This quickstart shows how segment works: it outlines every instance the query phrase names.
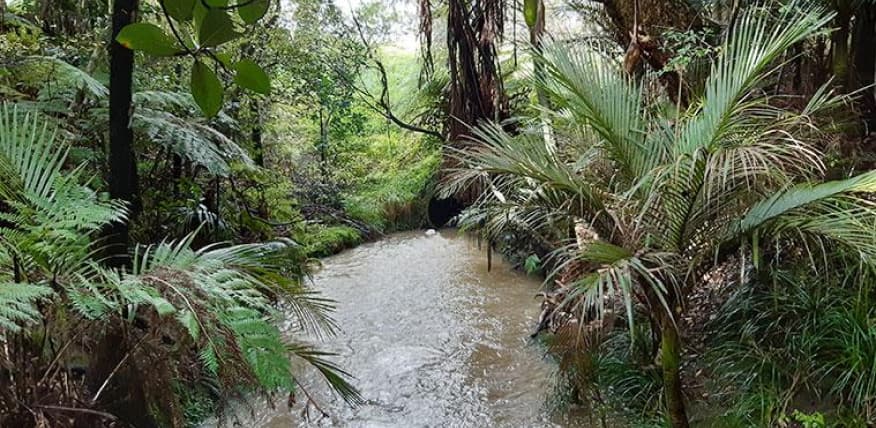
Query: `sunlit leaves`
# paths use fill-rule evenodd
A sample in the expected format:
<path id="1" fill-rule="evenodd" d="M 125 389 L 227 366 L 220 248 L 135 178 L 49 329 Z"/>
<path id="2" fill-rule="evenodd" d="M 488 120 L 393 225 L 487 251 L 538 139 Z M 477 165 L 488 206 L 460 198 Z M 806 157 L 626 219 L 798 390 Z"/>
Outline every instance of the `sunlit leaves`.
<path id="1" fill-rule="evenodd" d="M 208 117 L 212 117 L 219 113 L 222 106 L 223 94 L 224 90 L 221 82 L 213 71 L 206 65 L 199 61 L 196 61 L 192 69 L 191 80 L 190 84 L 193 98 L 204 114 Z"/>
<path id="2" fill-rule="evenodd" d="M 240 86 L 258 93 L 268 95 L 271 89 L 270 82 L 270 78 L 260 66 L 251 60 L 245 59 L 235 65 L 236 72 L 234 80 Z"/>
<path id="3" fill-rule="evenodd" d="M 129 49 L 138 51 L 142 51 L 155 56 L 174 56 L 179 50 L 179 49 L 174 39 L 163 30 L 155 25 L 148 23 L 135 23 L 127 26 L 122 29 L 116 38 L 117 42 Z"/>

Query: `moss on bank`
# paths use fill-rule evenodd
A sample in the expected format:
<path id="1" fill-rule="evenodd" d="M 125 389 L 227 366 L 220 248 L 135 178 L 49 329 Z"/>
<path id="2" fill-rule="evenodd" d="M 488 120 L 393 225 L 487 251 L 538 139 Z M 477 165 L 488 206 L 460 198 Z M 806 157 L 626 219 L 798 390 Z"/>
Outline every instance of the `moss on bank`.
<path id="1" fill-rule="evenodd" d="M 363 242 L 363 238 L 359 231 L 351 227 L 338 225 L 330 226 L 319 225 L 308 231 L 304 244 L 307 254 L 312 257 L 323 257 L 337 253 L 345 249 L 353 247 Z"/>

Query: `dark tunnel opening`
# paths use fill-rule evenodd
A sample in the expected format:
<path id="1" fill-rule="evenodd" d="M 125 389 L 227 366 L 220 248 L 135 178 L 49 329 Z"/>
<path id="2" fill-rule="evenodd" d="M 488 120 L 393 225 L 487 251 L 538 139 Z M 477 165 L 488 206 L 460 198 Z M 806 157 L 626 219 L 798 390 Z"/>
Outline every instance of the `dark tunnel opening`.
<path id="1" fill-rule="evenodd" d="M 445 226 L 456 216 L 461 213 L 465 206 L 453 197 L 449 198 L 432 198 L 429 203 L 428 210 L 428 215 L 429 221 L 433 227 L 440 228 Z"/>

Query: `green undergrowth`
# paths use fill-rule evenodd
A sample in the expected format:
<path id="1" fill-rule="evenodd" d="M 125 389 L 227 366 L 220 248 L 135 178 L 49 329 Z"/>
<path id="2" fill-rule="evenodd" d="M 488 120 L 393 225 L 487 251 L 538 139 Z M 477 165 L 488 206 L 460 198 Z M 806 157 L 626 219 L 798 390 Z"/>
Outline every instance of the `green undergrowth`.
<path id="1" fill-rule="evenodd" d="M 781 425 L 793 420 L 802 426 L 874 426 L 876 410 L 876 310 L 873 306 L 873 272 L 861 272 L 859 265 L 836 263 L 833 267 L 815 273 L 807 268 L 775 269 L 771 283 L 749 284 L 741 288 L 729 299 L 710 326 L 710 337 L 714 345 L 707 357 L 716 382 L 726 387 L 717 406 L 729 409 L 717 419 L 724 426 Z"/>
<path id="2" fill-rule="evenodd" d="M 343 200 L 345 211 L 354 219 L 365 223 L 383 232 L 403 230 L 421 226 L 426 218 L 425 211 L 428 201 L 428 191 L 441 160 L 440 151 L 421 141 L 418 137 L 404 136 L 393 133 L 389 136 L 381 135 L 373 136 L 367 150 L 361 154 L 360 162 L 362 166 L 355 174 L 361 174 L 357 184 L 345 194 Z"/>
<path id="3" fill-rule="evenodd" d="M 363 242 L 363 238 L 359 231 L 349 226 L 331 225 L 318 225 L 309 229 L 304 242 L 306 253 L 312 257 L 322 257 L 334 254 L 357 245 Z"/>

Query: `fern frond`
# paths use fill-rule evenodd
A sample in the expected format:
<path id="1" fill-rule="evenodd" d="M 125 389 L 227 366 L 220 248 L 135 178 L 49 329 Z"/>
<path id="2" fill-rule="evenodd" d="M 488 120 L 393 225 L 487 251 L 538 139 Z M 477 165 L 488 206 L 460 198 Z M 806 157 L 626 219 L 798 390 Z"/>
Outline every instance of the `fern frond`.
<path id="1" fill-rule="evenodd" d="M 20 331 L 23 325 L 34 322 L 42 318 L 35 305 L 38 300 L 46 298 L 53 294 L 52 290 L 48 286 L 25 283 L 6 283 L 0 282 L 0 338 L 6 332 L 10 332 L 14 333 Z"/>

